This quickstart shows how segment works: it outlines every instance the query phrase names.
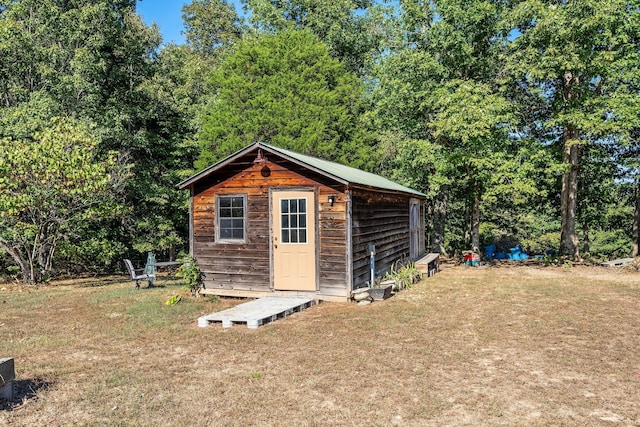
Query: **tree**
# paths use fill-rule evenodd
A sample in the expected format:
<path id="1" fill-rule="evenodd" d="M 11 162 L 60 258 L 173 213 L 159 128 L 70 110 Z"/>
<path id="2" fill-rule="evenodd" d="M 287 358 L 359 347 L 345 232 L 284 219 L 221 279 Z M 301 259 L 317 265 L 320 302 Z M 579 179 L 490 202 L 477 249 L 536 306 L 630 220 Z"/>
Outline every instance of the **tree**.
<path id="1" fill-rule="evenodd" d="M 537 108 L 547 111 L 546 127 L 553 131 L 553 139 L 560 148 L 564 167 L 562 177 L 560 211 L 561 219 L 560 253 L 576 259 L 580 257 L 579 241 L 576 229 L 576 218 L 578 206 L 579 176 L 585 146 L 608 138 L 623 142 L 628 138 L 629 132 L 637 122 L 637 112 L 640 102 L 637 92 L 637 65 L 640 60 L 638 45 L 640 38 L 640 11 L 637 6 L 626 1 L 612 0 L 601 2 L 587 0 L 562 2 L 533 0 L 526 0 L 516 4 L 510 15 L 512 28 L 518 31 L 511 44 L 512 50 L 509 61 L 509 70 L 533 91 L 540 93 L 545 103 Z"/>
<path id="2" fill-rule="evenodd" d="M 202 151 L 196 167 L 203 168 L 253 142 L 262 141 L 293 150 L 358 166 L 364 156 L 362 152 L 367 136 L 358 126 L 362 93 L 362 86 L 357 77 L 338 61 L 329 56 L 327 47 L 306 31 L 290 30 L 274 34 L 265 34 L 243 40 L 212 75 L 212 82 L 215 92 L 203 119 L 203 127 L 199 135 Z"/>
<path id="3" fill-rule="evenodd" d="M 125 208 L 119 221 L 108 219 L 91 227 L 77 227 L 81 238 L 67 240 L 57 253 L 71 259 L 57 260 L 85 268 L 110 267 L 132 249 L 177 251 L 183 245 L 187 233 L 185 217 L 185 194 L 175 188 L 180 172 L 193 164 L 198 145 L 189 141 L 194 131 L 190 95 L 191 85 L 184 82 L 193 73 L 180 73 L 190 67 L 190 56 L 159 55 L 160 37 L 156 28 L 148 28 L 135 12 L 135 0 L 61 1 L 20 0 L 7 3 L 0 16 L 0 136 L 28 140 L 54 116 L 71 116 L 94 123 L 99 156 L 114 151 L 133 167 L 125 185 Z"/>
<path id="4" fill-rule="evenodd" d="M 621 149 L 617 154 L 617 164 L 619 168 L 618 179 L 629 184 L 631 188 L 630 200 L 633 207 L 633 213 L 631 229 L 631 256 L 636 257 L 640 256 L 640 128 L 634 128 L 631 133 L 631 143 Z"/>
<path id="5" fill-rule="evenodd" d="M 182 17 L 184 24 L 187 44 L 194 50 L 204 56 L 212 56 L 218 49 L 226 47 L 238 41 L 242 34 L 239 18 L 233 6 L 223 0 L 194 0 L 182 7 Z"/>
<path id="6" fill-rule="evenodd" d="M 383 23 L 378 13 L 372 13 L 373 4 L 371 0 L 242 0 L 250 11 L 249 19 L 259 31 L 276 32 L 293 29 L 305 29 L 314 34 L 328 46 L 330 54 L 348 66 L 352 71 L 361 76 L 366 75 L 366 63 L 377 50 L 384 36 Z"/>
<path id="7" fill-rule="evenodd" d="M 425 189 L 432 197 L 433 217 L 440 220 L 432 226 L 432 249 L 442 251 L 445 227 L 441 221 L 448 217 L 443 210 L 449 210 L 449 191 L 457 191 L 464 201 L 463 231 L 466 235 L 466 246 L 480 246 L 480 220 L 482 197 L 490 188 L 492 172 L 505 161 L 504 150 L 512 145 L 508 143 L 508 128 L 515 120 L 515 105 L 502 93 L 501 72 L 503 65 L 501 54 L 505 45 L 505 37 L 499 27 L 503 7 L 500 2 L 480 1 L 467 2 L 443 0 L 438 2 L 404 1 L 399 23 L 399 37 L 391 43 L 390 52 L 382 58 L 374 93 L 379 127 L 396 128 L 408 139 L 423 140 L 439 146 L 438 159 L 429 173 L 436 174 L 430 181 L 436 188 Z"/>
<path id="8" fill-rule="evenodd" d="M 52 262 L 57 246 L 63 241 L 70 238 L 80 224 L 95 221 L 109 216 L 117 210 L 115 201 L 121 188 L 125 170 L 119 170 L 116 155 L 112 153 L 102 160 L 98 159 L 98 140 L 89 126 L 82 122 L 68 118 L 55 118 L 47 128 L 35 134 L 32 140 L 5 138 L 0 139 L 0 248 L 7 252 L 20 268 L 25 281 L 42 281 L 52 272 Z"/>
<path id="9" fill-rule="evenodd" d="M 632 248 L 631 253 L 633 257 L 640 256 L 640 178 L 636 178 L 636 182 L 634 194 L 634 213 L 632 231 Z"/>

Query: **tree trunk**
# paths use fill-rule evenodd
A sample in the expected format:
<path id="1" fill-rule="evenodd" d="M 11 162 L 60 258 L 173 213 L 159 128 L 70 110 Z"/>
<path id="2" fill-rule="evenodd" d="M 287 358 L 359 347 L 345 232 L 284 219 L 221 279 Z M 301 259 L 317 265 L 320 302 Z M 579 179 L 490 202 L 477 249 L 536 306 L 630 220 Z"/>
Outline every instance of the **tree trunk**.
<path id="1" fill-rule="evenodd" d="M 587 225 L 583 225 L 583 253 L 588 254 L 590 251 L 590 244 L 589 229 Z"/>
<path id="2" fill-rule="evenodd" d="M 474 195 L 471 213 L 470 217 L 471 221 L 470 228 L 470 238 L 471 248 L 475 251 L 480 251 L 480 235 L 479 231 L 480 225 L 480 199 L 478 195 Z"/>
<path id="3" fill-rule="evenodd" d="M 632 234 L 632 257 L 640 256 L 640 177 L 637 178 L 635 193 L 635 206 L 633 223 Z"/>
<path id="4" fill-rule="evenodd" d="M 582 148 L 578 141 L 579 136 L 579 132 L 575 127 L 567 126 L 564 131 L 562 139 L 563 149 L 563 163 L 567 165 L 569 169 L 562 175 L 561 202 L 561 231 L 560 254 L 568 256 L 576 260 L 580 260 L 579 247 L 579 240 L 575 230 L 575 225 L 577 206 L 578 182 L 578 172 Z"/>
<path id="5" fill-rule="evenodd" d="M 468 248 L 469 247 L 474 251 L 479 251 L 480 245 L 479 226 L 480 228 L 480 202 L 478 184 L 471 169 L 467 164 L 467 175 L 469 184 L 468 188 L 467 205 L 465 216 L 466 229 L 465 234 L 465 240 Z"/>
<path id="6" fill-rule="evenodd" d="M 431 252 L 435 252 L 443 254 L 447 254 L 444 245 L 444 241 L 446 221 L 446 216 L 448 205 L 449 184 L 443 184 L 440 188 L 438 193 L 435 198 L 433 206 L 432 219 L 431 244 L 430 248 Z"/>
<path id="7" fill-rule="evenodd" d="M 11 256 L 15 263 L 20 267 L 23 280 L 28 283 L 33 282 L 33 277 L 30 269 L 25 261 L 21 255 L 19 250 L 15 248 L 10 247 L 6 242 L 0 239 L 0 247 Z"/>

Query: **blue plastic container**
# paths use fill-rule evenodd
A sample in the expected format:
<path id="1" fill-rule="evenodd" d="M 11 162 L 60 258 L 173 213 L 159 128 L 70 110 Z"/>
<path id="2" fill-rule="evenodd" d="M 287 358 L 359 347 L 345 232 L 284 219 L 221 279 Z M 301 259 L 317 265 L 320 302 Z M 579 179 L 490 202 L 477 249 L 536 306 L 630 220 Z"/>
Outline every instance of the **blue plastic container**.
<path id="1" fill-rule="evenodd" d="M 495 257 L 496 253 L 496 245 L 494 244 L 492 244 L 488 246 L 485 246 L 485 254 L 488 259 L 492 259 Z"/>

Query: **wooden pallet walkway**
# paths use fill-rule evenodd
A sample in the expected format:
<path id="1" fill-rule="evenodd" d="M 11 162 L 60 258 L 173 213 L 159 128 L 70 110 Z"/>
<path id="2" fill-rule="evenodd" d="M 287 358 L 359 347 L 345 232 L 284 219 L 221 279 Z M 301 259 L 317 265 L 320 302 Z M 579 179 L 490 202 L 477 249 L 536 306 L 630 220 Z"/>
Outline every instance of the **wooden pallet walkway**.
<path id="1" fill-rule="evenodd" d="M 262 325 L 290 315 L 305 309 L 313 305 L 315 301 L 313 299 L 303 298 L 269 297 L 263 297 L 237 306 L 223 311 L 203 316 L 198 319 L 198 326 L 205 327 L 212 323 L 221 322 L 224 328 L 228 328 L 233 326 L 233 324 L 246 324 L 248 328 L 255 329 Z"/>

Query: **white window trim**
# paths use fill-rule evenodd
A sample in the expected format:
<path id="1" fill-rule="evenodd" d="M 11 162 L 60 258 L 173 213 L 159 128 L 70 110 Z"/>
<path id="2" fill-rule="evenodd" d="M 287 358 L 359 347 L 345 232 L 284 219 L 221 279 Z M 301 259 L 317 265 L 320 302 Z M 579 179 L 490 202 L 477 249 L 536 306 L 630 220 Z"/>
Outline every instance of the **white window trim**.
<path id="1" fill-rule="evenodd" d="M 215 197 L 215 243 L 234 244 L 242 244 L 247 242 L 248 224 L 248 199 L 247 194 L 217 194 Z M 219 202 L 220 198 L 233 198 L 233 197 L 237 198 L 241 197 L 243 200 L 243 239 L 222 239 L 220 236 L 220 218 L 219 209 L 220 205 Z"/>

